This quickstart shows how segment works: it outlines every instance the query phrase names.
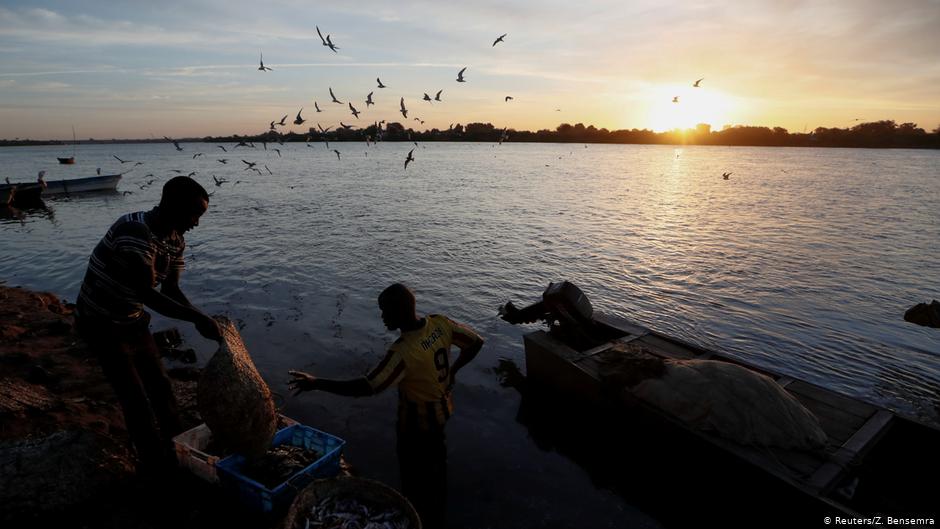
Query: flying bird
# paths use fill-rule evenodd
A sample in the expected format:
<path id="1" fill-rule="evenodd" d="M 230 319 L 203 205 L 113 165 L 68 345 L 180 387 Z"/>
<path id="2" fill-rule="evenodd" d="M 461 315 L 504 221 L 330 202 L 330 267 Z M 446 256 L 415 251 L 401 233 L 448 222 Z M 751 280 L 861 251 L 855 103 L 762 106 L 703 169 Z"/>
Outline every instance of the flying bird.
<path id="1" fill-rule="evenodd" d="M 513 97 L 511 96 L 505 96 L 504 102 L 509 102 L 507 101 L 513 100 Z"/>
<path id="2" fill-rule="evenodd" d="M 504 37 L 508 36 L 506 35 L 508 34 L 504 34 L 500 36 L 493 42 L 492 47 L 495 47 L 496 44 L 502 42 L 504 42 Z"/>
<path id="3" fill-rule="evenodd" d="M 274 151 L 277 152 L 278 156 L 281 157 L 281 153 L 280 149 L 276 148 L 273 148 Z"/>
<path id="4" fill-rule="evenodd" d="M 270 175 L 273 175 L 273 171 L 272 173 L 271 171 L 266 164 L 264 166 L 266 170 L 267 170 Z"/>
<path id="5" fill-rule="evenodd" d="M 674 96 L 672 100 L 672 103 L 679 103 L 679 96 Z"/>
<path id="6" fill-rule="evenodd" d="M 111 155 L 116 159 L 122 164 L 132 162 L 129 160 L 123 160 L 115 155 Z"/>
<path id="7" fill-rule="evenodd" d="M 319 107 L 317 102 L 315 100 L 315 108 L 316 112 L 322 112 L 322 111 Z"/>
<path id="8" fill-rule="evenodd" d="M 432 102 L 432 98 L 426 93 L 424 93 L 423 98 L 423 100 L 430 102 Z"/>
<path id="9" fill-rule="evenodd" d="M 227 182 L 224 178 L 222 179 L 217 178 L 215 175 L 211 175 L 214 181 L 216 186 L 218 187 Z"/>
<path id="10" fill-rule="evenodd" d="M 166 136 L 164 136 L 165 139 L 173 143 L 177 151 L 183 151 L 178 142 Z"/>
<path id="11" fill-rule="evenodd" d="M 409 151 L 409 152 L 404 163 L 404 169 L 407 169 L 408 164 L 413 161 L 414 161 L 413 154 L 414 148 Z"/>
<path id="12" fill-rule="evenodd" d="M 222 152 L 227 152 L 227 150 L 224 146 L 220 145 L 218 145 L 216 146 L 224 151 Z"/>
<path id="13" fill-rule="evenodd" d="M 228 160 L 226 159 L 217 159 L 218 162 L 223 164 L 227 164 Z"/>
<path id="14" fill-rule="evenodd" d="M 272 120 L 270 123 L 269 130 L 273 131 L 275 130 L 276 122 Z"/>
<path id="15" fill-rule="evenodd" d="M 198 157 L 203 155 L 203 153 L 195 153 L 192 158 L 194 159 Z"/>
<path id="16" fill-rule="evenodd" d="M 442 89 L 437 92 L 435 97 L 434 100 L 439 101 L 439 102 L 443 100 L 440 99 L 441 94 L 443 90 Z"/>
<path id="17" fill-rule="evenodd" d="M 365 102 L 367 106 L 367 107 L 374 104 L 373 99 L 372 101 L 372 96 L 374 92 L 370 92 L 367 96 L 367 98 Z"/>
<path id="18" fill-rule="evenodd" d="M 344 128 L 342 129 L 348 130 L 354 127 L 351 125 L 347 125 L 341 122 L 340 121 L 340 125 Z"/>
<path id="19" fill-rule="evenodd" d="M 723 172 L 722 175 L 724 180 L 728 180 L 729 178 L 733 173 L 731 172 Z"/>
<path id="20" fill-rule="evenodd" d="M 333 149 L 333 152 L 337 155 L 337 159 L 340 160 L 341 160 L 340 151 Z"/>
<path id="21" fill-rule="evenodd" d="M 349 101 L 348 105 L 351 112 L 358 120 L 359 118 L 359 114 L 362 112 L 358 111 Z"/>
<path id="22" fill-rule="evenodd" d="M 321 40 L 323 46 L 330 46 L 324 38 L 317 25 L 316 28 L 316 30 Z"/>
<path id="23" fill-rule="evenodd" d="M 288 115 L 286 115 L 282 117 L 278 124 L 282 126 L 285 126 L 286 124 L 286 120 L 288 117 Z"/>
<path id="24" fill-rule="evenodd" d="M 331 38 L 332 37 L 328 34 L 326 38 L 327 44 L 330 49 L 336 53 L 338 53 L 337 51 L 339 48 L 332 43 Z"/>
<path id="25" fill-rule="evenodd" d="M 303 106 L 298 112 L 297 116 L 293 122 L 295 125 L 299 125 L 303 124 L 306 120 L 305 120 L 301 117 L 301 113 L 303 109 Z"/>
<path id="26" fill-rule="evenodd" d="M 263 71 L 267 70 L 269 71 L 273 71 L 271 68 L 264 66 L 263 59 L 263 52 L 260 57 L 260 65 L 258 69 L 258 70 Z"/>
<path id="27" fill-rule="evenodd" d="M 318 123 L 317 122 L 317 126 L 321 133 L 325 133 L 332 129 L 332 126 L 325 129 Z"/>
<path id="28" fill-rule="evenodd" d="M 402 114 L 404 118 L 407 118 L 407 110 L 404 103 L 403 96 L 400 101 L 400 111 Z"/>
<path id="29" fill-rule="evenodd" d="M 699 83 L 703 80 L 705 79 L 703 78 L 699 78 L 701 79 L 696 80 L 692 86 L 695 87 L 700 87 Z"/>
<path id="30" fill-rule="evenodd" d="M 333 92 L 331 86 L 329 89 L 329 92 L 331 96 L 333 102 L 339 104 L 343 104 L 343 102 L 339 101 L 335 96 Z"/>
<path id="31" fill-rule="evenodd" d="M 465 67 L 458 72 L 457 82 L 466 82 L 463 76 L 464 71 L 468 68 L 466 67 Z"/>
<path id="32" fill-rule="evenodd" d="M 376 80 L 378 84 L 378 88 L 382 89 L 388 87 L 382 83 L 380 79 L 380 78 L 377 77 Z"/>

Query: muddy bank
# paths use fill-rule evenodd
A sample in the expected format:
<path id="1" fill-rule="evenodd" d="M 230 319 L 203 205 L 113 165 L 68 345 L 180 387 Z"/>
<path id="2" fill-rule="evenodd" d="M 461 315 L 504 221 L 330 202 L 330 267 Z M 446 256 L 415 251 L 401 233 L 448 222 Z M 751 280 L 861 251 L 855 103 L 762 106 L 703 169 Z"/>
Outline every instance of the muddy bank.
<path id="1" fill-rule="evenodd" d="M 103 496 L 114 497 L 113 491 L 135 485 L 135 463 L 119 404 L 94 355 L 77 335 L 72 307 L 63 303 L 53 295 L 0 285 L 0 506 L 0 522 L 57 515 L 94 503 Z M 174 369 L 171 374 L 187 427 L 197 424 L 199 419 L 195 411 L 195 375 L 193 369 Z"/>

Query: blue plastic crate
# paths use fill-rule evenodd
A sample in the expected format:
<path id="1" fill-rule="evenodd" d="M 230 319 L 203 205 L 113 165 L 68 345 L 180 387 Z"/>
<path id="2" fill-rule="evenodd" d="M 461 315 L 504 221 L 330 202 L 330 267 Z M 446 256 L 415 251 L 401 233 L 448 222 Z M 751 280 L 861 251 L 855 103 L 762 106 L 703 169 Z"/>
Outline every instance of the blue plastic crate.
<path id="1" fill-rule="evenodd" d="M 220 482 L 224 488 L 234 491 L 248 509 L 258 512 L 267 512 L 284 509 L 289 505 L 296 493 L 315 479 L 334 477 L 340 472 L 340 459 L 345 441 L 340 438 L 301 424 L 296 424 L 278 431 L 273 438 L 272 447 L 283 445 L 299 446 L 317 451 L 322 454 L 321 458 L 299 471 L 286 481 L 270 489 L 242 474 L 241 470 L 246 460 L 244 456 L 236 454 L 219 461 L 216 466 Z"/>

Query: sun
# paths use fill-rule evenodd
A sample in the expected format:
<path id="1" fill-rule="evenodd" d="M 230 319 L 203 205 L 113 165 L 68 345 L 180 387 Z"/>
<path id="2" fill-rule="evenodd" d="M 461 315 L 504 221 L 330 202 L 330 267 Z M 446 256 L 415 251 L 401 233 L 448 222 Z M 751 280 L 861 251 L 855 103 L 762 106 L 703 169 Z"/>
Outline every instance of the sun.
<path id="1" fill-rule="evenodd" d="M 715 128 L 731 123 L 735 118 L 740 105 L 736 103 L 732 97 L 707 87 L 695 88 L 691 86 L 665 85 L 651 88 L 646 99 L 649 103 L 645 126 L 657 132 L 694 128 L 697 124 L 706 123 Z M 672 101 L 677 97 L 677 102 Z"/>

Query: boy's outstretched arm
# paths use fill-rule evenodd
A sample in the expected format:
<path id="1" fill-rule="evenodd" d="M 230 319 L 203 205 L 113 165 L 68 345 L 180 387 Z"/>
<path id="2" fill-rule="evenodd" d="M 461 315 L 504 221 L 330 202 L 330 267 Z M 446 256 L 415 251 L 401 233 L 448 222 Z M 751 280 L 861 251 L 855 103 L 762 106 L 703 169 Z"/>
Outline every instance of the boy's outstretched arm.
<path id="1" fill-rule="evenodd" d="M 374 391 L 365 377 L 348 380 L 335 380 L 319 378 L 308 373 L 292 370 L 288 373 L 293 377 L 288 383 L 289 389 L 294 390 L 294 396 L 306 391 L 320 390 L 339 395 L 356 397 L 373 395 Z"/>

